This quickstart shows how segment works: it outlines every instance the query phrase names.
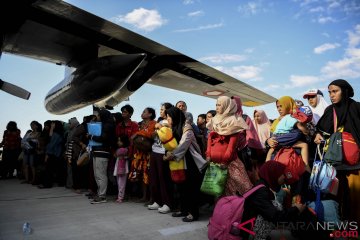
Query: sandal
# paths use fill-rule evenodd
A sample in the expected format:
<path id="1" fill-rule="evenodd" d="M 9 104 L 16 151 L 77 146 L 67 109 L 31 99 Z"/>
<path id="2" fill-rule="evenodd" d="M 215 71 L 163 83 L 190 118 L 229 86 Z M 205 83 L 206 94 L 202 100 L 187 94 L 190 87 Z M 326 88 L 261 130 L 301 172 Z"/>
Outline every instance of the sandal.
<path id="1" fill-rule="evenodd" d="M 181 220 L 184 222 L 192 222 L 198 219 L 196 218 L 194 218 L 193 215 L 190 214 L 188 215 Z"/>
<path id="2" fill-rule="evenodd" d="M 187 216 L 187 214 L 180 211 L 172 213 L 172 217 L 183 217 Z"/>

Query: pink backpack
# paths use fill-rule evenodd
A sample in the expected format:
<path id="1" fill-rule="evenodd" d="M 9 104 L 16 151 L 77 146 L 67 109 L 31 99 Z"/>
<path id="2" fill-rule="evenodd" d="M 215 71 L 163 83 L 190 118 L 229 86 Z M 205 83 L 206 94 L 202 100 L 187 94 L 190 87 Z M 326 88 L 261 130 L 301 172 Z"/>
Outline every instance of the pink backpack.
<path id="1" fill-rule="evenodd" d="M 239 236 L 231 234 L 230 231 L 234 223 L 242 223 L 241 222 L 244 209 L 245 199 L 258 189 L 265 186 L 261 184 L 246 192 L 243 196 L 229 196 L 221 198 L 216 204 L 213 214 L 209 221 L 208 228 L 208 240 L 239 240 L 240 238 Z M 235 228 L 239 229 L 243 229 L 244 231 L 248 231 L 245 226 L 248 221 L 243 223 L 243 228 L 239 226 L 240 224 Z"/>

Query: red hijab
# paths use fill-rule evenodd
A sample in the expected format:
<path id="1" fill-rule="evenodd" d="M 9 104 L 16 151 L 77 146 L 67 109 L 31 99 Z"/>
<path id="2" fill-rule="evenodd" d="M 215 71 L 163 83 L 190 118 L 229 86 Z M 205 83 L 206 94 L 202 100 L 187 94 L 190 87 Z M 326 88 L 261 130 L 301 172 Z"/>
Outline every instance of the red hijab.
<path id="1" fill-rule="evenodd" d="M 271 160 L 264 163 L 259 170 L 259 176 L 268 183 L 270 188 L 274 191 L 279 191 L 281 186 L 280 186 L 278 182 L 278 178 L 283 174 L 284 174 L 285 169 L 285 165 L 282 164 L 276 161 Z"/>

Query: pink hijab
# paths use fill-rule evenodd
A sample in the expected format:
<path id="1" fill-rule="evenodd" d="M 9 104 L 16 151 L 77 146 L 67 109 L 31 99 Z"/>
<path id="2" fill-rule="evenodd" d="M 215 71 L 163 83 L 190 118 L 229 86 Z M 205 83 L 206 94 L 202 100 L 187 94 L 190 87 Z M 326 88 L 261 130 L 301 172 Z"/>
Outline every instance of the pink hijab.
<path id="1" fill-rule="evenodd" d="M 262 147 L 265 148 L 265 142 L 270 136 L 270 130 L 271 124 L 266 114 L 263 110 L 254 110 L 254 117 L 256 113 L 259 113 L 260 117 L 260 123 L 257 123 L 254 119 L 253 121 L 253 125 L 254 125 L 261 143 Z"/>
<path id="2" fill-rule="evenodd" d="M 259 138 L 256 130 L 254 126 L 250 117 L 247 117 L 245 122 L 249 127 L 249 129 L 246 129 L 246 145 L 249 147 L 256 149 L 263 149 Z M 237 110 L 236 114 L 241 117 L 242 117 L 243 113 L 242 104 L 240 97 L 236 96 L 231 97 L 233 98 L 237 106 Z M 241 145 L 239 148 L 241 149 Z"/>

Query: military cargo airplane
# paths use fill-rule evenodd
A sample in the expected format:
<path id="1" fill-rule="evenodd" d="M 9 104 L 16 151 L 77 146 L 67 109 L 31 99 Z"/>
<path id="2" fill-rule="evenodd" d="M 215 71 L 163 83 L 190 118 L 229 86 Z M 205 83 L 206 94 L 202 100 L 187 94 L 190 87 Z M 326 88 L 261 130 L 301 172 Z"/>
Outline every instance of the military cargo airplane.
<path id="1" fill-rule="evenodd" d="M 276 101 L 273 97 L 239 80 L 189 57 L 131 31 L 70 4 L 59 0 L 6 0 L 1 3 L 2 12 L 1 19 L 1 52 L 9 53 L 46 61 L 76 69 L 68 74 L 63 80 L 50 90 L 45 99 L 45 107 L 48 112 L 55 114 L 64 114 L 92 104 L 98 107 L 112 107 L 124 100 L 146 83 L 212 98 L 216 98 L 221 95 L 232 96 L 240 96 L 244 106 L 256 106 Z M 14 95 L 27 99 L 31 95 L 26 90 L 1 80 L 0 88 Z"/>

